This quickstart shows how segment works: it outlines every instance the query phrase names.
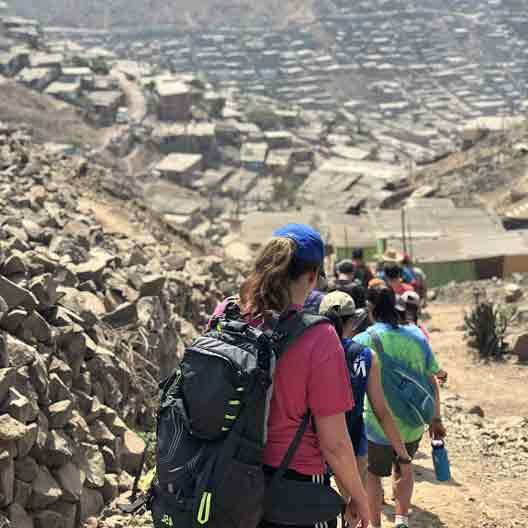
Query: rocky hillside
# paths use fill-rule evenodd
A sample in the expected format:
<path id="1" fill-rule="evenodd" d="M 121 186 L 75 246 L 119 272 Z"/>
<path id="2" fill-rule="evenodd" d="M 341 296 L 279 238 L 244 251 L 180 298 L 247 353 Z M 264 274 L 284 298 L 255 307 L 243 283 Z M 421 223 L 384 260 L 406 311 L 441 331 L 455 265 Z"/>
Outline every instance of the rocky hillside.
<path id="1" fill-rule="evenodd" d="M 176 7 L 174 3 L 168 0 L 114 0 L 110 1 L 96 0 L 40 0 L 36 3 L 32 0 L 15 0 L 9 3 L 20 15 L 39 19 L 44 25 L 80 27 L 90 27 L 102 29 L 133 27 L 141 27 L 146 29 L 160 25 L 175 25 L 190 28 L 213 21 L 215 25 L 234 24 L 242 26 L 268 23 L 279 26 L 293 20 L 312 19 L 312 0 L 296 0 L 258 2 L 254 0 L 179 0 Z"/>
<path id="2" fill-rule="evenodd" d="M 132 476 L 137 469 L 144 442 L 134 431 L 151 425 L 158 379 L 174 367 L 183 348 L 183 340 L 191 338 L 211 311 L 217 299 L 229 291 L 237 275 L 226 271 L 227 265 L 220 257 L 204 256 L 204 246 L 169 230 L 133 200 L 123 202 L 110 195 L 100 184 L 112 190 L 110 173 L 81 159 L 59 160 L 34 144 L 28 132 L 2 126 L 0 132 L 0 526 L 12 525 L 17 528 L 79 527 L 81 521 L 98 514 L 108 502 L 131 487 Z M 120 195 L 126 196 L 126 188 L 119 182 L 114 189 L 121 187 Z"/>

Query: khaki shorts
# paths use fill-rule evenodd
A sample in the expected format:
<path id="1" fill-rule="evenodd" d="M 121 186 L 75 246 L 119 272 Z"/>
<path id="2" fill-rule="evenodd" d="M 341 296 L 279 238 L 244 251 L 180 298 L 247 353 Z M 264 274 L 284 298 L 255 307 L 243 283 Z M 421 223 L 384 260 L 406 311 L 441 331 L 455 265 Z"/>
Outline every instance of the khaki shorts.
<path id="1" fill-rule="evenodd" d="M 391 476 L 393 466 L 396 458 L 396 454 L 391 445 L 387 445 L 377 444 L 370 441 L 368 443 L 368 471 L 374 475 L 380 477 L 387 477 Z M 411 458 L 413 458 L 418 450 L 421 440 L 422 439 L 417 440 L 417 441 L 405 444 L 408 453 Z"/>

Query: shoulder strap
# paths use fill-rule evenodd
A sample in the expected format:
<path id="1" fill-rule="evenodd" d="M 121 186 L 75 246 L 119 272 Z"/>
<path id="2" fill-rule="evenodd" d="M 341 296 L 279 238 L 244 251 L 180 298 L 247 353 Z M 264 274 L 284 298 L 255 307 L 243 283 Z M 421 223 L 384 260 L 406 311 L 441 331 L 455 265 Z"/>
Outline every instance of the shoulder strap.
<path id="1" fill-rule="evenodd" d="M 307 430 L 312 416 L 310 410 L 304 416 L 302 421 L 279 467 L 275 473 L 273 477 L 272 481 L 275 482 L 283 478 L 291 463 L 293 459 L 303 437 Z"/>
<path id="2" fill-rule="evenodd" d="M 296 312 L 288 317 L 278 320 L 274 330 L 279 340 L 276 346 L 277 357 L 284 353 L 289 347 L 309 329 L 323 323 L 329 323 L 328 318 L 304 312 Z M 312 416 L 309 409 L 304 416 L 298 429 L 279 467 L 273 477 L 272 482 L 276 482 L 283 478 L 290 465 L 309 426 Z"/>
<path id="3" fill-rule="evenodd" d="M 298 339 L 308 330 L 313 327 L 323 323 L 329 323 L 328 319 L 325 317 L 304 312 L 295 312 L 279 319 L 276 323 L 274 330 L 277 339 L 276 348 L 277 357 L 279 357 Z"/>
<path id="4" fill-rule="evenodd" d="M 379 335 L 373 328 L 369 328 L 367 331 L 373 341 L 374 347 L 375 350 L 380 357 L 386 357 L 387 355 L 384 350 L 384 348 L 383 344 Z"/>

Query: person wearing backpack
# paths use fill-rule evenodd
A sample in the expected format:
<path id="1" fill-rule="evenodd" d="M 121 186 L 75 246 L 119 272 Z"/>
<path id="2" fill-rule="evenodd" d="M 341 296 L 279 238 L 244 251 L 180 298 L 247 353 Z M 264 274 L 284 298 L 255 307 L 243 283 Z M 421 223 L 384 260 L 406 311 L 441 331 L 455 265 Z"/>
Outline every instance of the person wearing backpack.
<path id="1" fill-rule="evenodd" d="M 446 432 L 441 420 L 439 387 L 435 376 L 440 370 L 435 357 L 423 333 L 415 325 L 400 326 L 395 294 L 392 288 L 386 286 L 368 289 L 368 306 L 375 324 L 366 331 L 354 337 L 354 341 L 375 351 L 381 369 L 383 390 L 402 439 L 411 458 L 415 456 L 427 425 L 432 438 L 443 438 Z M 411 461 L 397 457 L 371 405 L 367 400 L 365 411 L 365 420 L 368 442 L 368 490 L 371 528 L 381 527 L 381 510 L 383 498 L 382 478 L 392 476 L 396 508 L 395 528 L 405 528 L 409 527 L 408 516 L 414 482 L 412 473 L 402 468 Z"/>
<path id="2" fill-rule="evenodd" d="M 292 481 L 330 484 L 326 469 L 329 465 L 350 499 L 346 506 L 346 518 L 352 527 L 368 525 L 368 500 L 359 475 L 356 459 L 346 424 L 345 414 L 353 409 L 354 403 L 342 346 L 332 325 L 325 320 L 299 336 L 277 362 L 267 425 L 267 439 L 264 451 L 264 467 L 267 474 L 272 477 L 281 466 L 288 451 L 306 416 L 311 416 L 310 422 L 283 477 Z M 314 290 L 323 267 L 325 248 L 321 236 L 309 226 L 298 224 L 289 224 L 275 231 L 271 240 L 261 250 L 248 277 L 241 286 L 238 302 L 243 319 L 253 327 L 265 328 L 268 314 L 301 313 L 309 293 Z M 270 528 L 285 525 L 296 525 L 295 521 L 285 522 L 264 518 L 261 528 Z M 283 495 L 284 508 L 294 508 L 293 498 Z M 313 523 L 313 526 L 337 526 L 337 518 L 326 522 Z M 229 301 L 224 301 L 215 312 L 216 317 L 225 310 Z M 294 512 L 284 512 L 286 517 L 294 517 Z M 304 506 L 308 509 L 313 506 L 307 502 Z"/>
<path id="3" fill-rule="evenodd" d="M 411 461 L 404 445 L 385 398 L 381 382 L 380 370 L 375 354 L 371 349 L 358 344 L 352 339 L 357 332 L 357 325 L 361 323 L 361 313 L 358 320 L 355 315 L 359 313 L 351 296 L 343 292 L 332 292 L 325 296 L 321 304 L 320 313 L 330 319 L 342 341 L 355 403 L 355 408 L 346 415 L 348 429 L 354 448 L 363 483 L 367 484 L 367 469 L 368 447 L 363 416 L 364 402 L 367 395 L 374 413 L 382 427 L 399 459 Z M 402 466 L 403 471 L 410 471 L 410 465 Z"/>

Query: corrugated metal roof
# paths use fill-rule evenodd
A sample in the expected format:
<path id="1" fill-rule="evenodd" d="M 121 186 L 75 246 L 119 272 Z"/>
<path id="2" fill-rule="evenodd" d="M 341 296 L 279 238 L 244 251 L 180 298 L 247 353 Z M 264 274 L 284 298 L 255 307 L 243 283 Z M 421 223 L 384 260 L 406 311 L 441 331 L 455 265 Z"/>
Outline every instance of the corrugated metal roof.
<path id="1" fill-rule="evenodd" d="M 407 207 L 405 213 L 406 225 L 412 236 L 418 238 L 437 238 L 441 236 L 461 236 L 469 234 L 504 233 L 505 229 L 496 215 L 477 208 L 445 208 Z M 397 238 L 401 236 L 402 229 L 401 210 L 378 210 L 370 214 L 378 238 Z"/>
<path id="2" fill-rule="evenodd" d="M 408 242 L 407 251 L 411 253 L 415 261 L 424 263 L 470 261 L 507 256 L 528 255 L 528 235 L 515 231 L 491 234 L 466 234 L 466 236 L 452 236 L 433 239 L 414 239 L 412 243 Z M 401 239 L 393 239 L 388 241 L 389 246 L 401 251 L 403 250 Z"/>

